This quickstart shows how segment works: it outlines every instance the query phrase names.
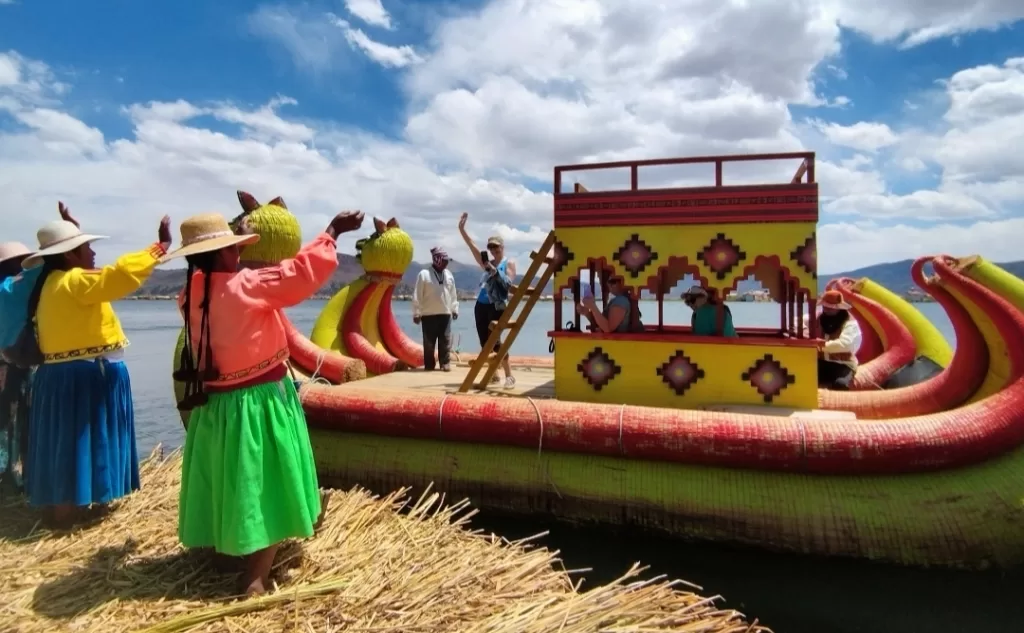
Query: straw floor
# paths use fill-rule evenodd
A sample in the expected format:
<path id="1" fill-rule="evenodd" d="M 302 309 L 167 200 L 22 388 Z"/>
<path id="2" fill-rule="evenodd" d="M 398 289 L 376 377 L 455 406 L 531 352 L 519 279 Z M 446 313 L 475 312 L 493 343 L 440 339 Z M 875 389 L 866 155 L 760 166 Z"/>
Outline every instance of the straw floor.
<path id="1" fill-rule="evenodd" d="M 738 612 L 717 609 L 712 601 L 663 580 L 638 582 L 635 568 L 618 582 L 584 591 L 560 565 L 554 553 L 522 541 L 513 543 L 466 529 L 471 512 L 463 503 L 446 507 L 436 494 L 411 501 L 398 494 L 379 500 L 360 490 L 329 492 L 329 512 L 320 533 L 312 540 L 283 546 L 275 569 L 276 590 L 261 598 L 240 601 L 232 595 L 238 577 L 204 551 L 182 551 L 176 537 L 180 454 L 150 458 L 143 467 L 143 491 L 118 503 L 107 517 L 70 533 L 50 533 L 37 528 L 34 514 L 17 501 L 6 500 L 0 508 L 0 631 L 15 633 L 109 633 L 117 631 L 180 632 L 318 632 L 353 631 L 515 633 L 639 632 L 736 633 L 763 630 L 745 622 Z"/>

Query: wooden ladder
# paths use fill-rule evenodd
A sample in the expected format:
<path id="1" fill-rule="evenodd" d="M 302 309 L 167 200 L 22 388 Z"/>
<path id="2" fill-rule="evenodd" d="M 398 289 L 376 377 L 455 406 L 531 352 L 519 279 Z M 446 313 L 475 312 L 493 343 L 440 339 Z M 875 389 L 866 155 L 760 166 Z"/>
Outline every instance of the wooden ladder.
<path id="1" fill-rule="evenodd" d="M 508 302 L 499 320 L 490 322 L 490 334 L 486 343 L 481 351 L 471 364 L 469 371 L 457 392 L 466 393 L 472 387 L 485 390 L 495 375 L 500 365 L 500 361 L 507 356 L 523 324 L 554 274 L 551 253 L 556 240 L 555 232 L 551 231 L 538 251 L 530 253 L 531 264 L 519 283 L 513 284 Z M 502 333 L 507 330 L 507 335 L 496 353 L 487 351 L 493 350 Z M 487 367 L 480 382 L 473 385 L 485 363 Z M 521 310 L 517 311 L 524 297 L 527 298 Z M 536 284 L 531 285 L 536 277 Z"/>

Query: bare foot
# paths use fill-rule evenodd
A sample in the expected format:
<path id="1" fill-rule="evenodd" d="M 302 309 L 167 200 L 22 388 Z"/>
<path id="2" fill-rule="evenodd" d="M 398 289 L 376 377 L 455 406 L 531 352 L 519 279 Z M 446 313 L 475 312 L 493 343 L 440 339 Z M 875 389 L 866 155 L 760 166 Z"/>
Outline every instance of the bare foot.
<path id="1" fill-rule="evenodd" d="M 266 593 L 266 589 L 262 579 L 258 578 L 247 585 L 244 592 L 247 597 L 252 597 L 262 595 Z"/>
<path id="2" fill-rule="evenodd" d="M 320 493 L 321 499 L 321 512 L 316 522 L 313 527 L 314 533 L 315 534 L 319 532 L 325 519 L 327 513 L 329 502 L 329 495 L 323 491 Z"/>

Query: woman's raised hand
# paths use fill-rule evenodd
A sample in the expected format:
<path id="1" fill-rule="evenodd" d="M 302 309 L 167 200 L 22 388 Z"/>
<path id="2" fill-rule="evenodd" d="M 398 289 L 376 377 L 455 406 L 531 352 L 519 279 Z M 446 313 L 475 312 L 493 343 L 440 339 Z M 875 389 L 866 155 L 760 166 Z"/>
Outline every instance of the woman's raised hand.
<path id="1" fill-rule="evenodd" d="M 335 216 L 332 220 L 326 231 L 332 238 L 337 238 L 339 235 L 359 229 L 363 223 L 365 215 L 362 211 L 342 211 Z"/>
<path id="2" fill-rule="evenodd" d="M 458 226 L 460 230 L 464 231 L 468 220 L 468 213 L 463 212 L 461 215 L 459 221 Z"/>
<path id="3" fill-rule="evenodd" d="M 160 222 L 158 230 L 158 242 L 166 248 L 172 244 L 173 239 L 170 226 L 171 224 L 170 216 L 164 215 Z"/>
<path id="4" fill-rule="evenodd" d="M 71 214 L 69 209 L 63 202 L 59 201 L 58 204 L 58 210 L 62 220 L 69 222 L 79 228 L 80 228 L 80 224 Z"/>

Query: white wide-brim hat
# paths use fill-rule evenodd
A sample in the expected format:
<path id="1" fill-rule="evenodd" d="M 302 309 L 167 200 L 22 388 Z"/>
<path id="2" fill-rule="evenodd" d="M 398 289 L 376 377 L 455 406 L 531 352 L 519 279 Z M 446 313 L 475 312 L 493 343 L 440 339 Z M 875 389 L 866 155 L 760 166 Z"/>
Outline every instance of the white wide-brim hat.
<path id="1" fill-rule="evenodd" d="M 236 234 L 231 228 L 227 220 L 220 214 L 212 213 L 193 216 L 183 221 L 180 227 L 181 239 L 181 246 L 177 249 L 166 254 L 160 261 L 161 264 L 174 259 L 202 253 L 215 251 L 235 245 L 243 246 L 258 242 L 261 237 L 257 234 Z"/>
<path id="2" fill-rule="evenodd" d="M 37 239 L 39 243 L 39 249 L 26 258 L 22 264 L 24 269 L 34 268 L 42 264 L 44 257 L 69 252 L 85 244 L 100 240 L 107 239 L 107 236 L 82 233 L 80 229 L 72 223 L 64 220 L 55 220 L 45 225 L 37 231 Z"/>
<path id="3" fill-rule="evenodd" d="M 7 242 L 3 243 L 0 243 L 0 264 L 19 257 L 23 257 L 32 254 L 32 251 L 19 242 Z"/>

